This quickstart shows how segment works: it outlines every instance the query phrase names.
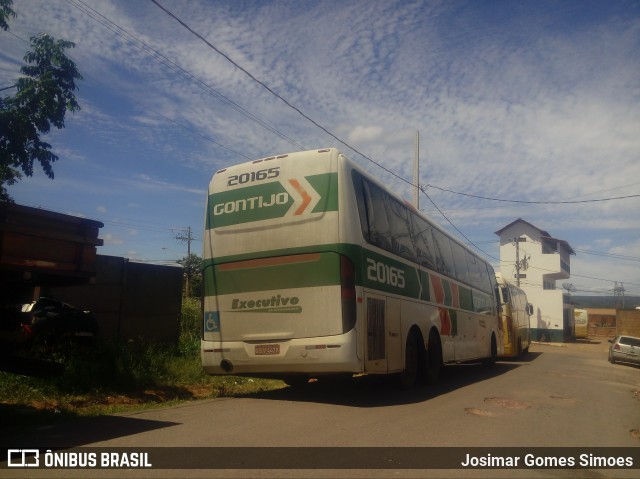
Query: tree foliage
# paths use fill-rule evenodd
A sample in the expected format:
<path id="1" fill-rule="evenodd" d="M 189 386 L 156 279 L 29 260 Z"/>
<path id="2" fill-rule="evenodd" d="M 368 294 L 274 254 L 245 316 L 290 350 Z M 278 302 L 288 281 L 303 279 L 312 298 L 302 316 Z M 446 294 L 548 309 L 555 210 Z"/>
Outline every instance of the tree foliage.
<path id="1" fill-rule="evenodd" d="M 81 109 L 73 92 L 77 90 L 76 81 L 82 78 L 74 62 L 65 55 L 66 50 L 75 47 L 74 43 L 63 40 L 57 40 L 45 33 L 31 38 L 31 50 L 25 55 L 24 60 L 27 64 L 21 68 L 22 75 L 15 84 L 2 89 L 16 88 L 17 94 L 0 98 L 0 200 L 11 200 L 6 190 L 6 185 L 14 184 L 23 175 L 32 176 L 34 161 L 38 162 L 48 177 L 54 179 L 52 164 L 59 158 L 51 150 L 51 145 L 41 139 L 41 135 L 47 134 L 53 126 L 59 129 L 63 129 L 66 111 L 74 112 Z M 0 28 L 8 29 L 7 19 L 16 15 L 11 8 L 12 0 L 0 0 Z"/>
<path id="2" fill-rule="evenodd" d="M 196 254 L 192 253 L 177 262 L 182 265 L 184 273 L 185 283 L 185 292 L 186 296 L 191 297 L 193 296 L 198 297 L 201 295 L 202 279 L 203 259 Z"/>
<path id="3" fill-rule="evenodd" d="M 0 26 L 4 31 L 8 31 L 9 27 L 7 21 L 10 18 L 15 18 L 16 16 L 15 12 L 11 9 L 12 0 L 0 0 Z"/>

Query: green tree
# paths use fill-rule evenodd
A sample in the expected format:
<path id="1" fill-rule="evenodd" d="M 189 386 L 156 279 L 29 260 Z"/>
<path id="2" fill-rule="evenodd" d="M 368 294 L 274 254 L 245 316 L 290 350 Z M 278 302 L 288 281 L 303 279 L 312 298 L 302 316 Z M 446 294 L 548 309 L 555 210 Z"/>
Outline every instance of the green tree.
<path id="1" fill-rule="evenodd" d="M 38 161 L 48 177 L 54 179 L 52 163 L 58 160 L 58 156 L 51 152 L 51 145 L 41 140 L 41 136 L 49 132 L 52 125 L 59 129 L 63 129 L 66 111 L 74 112 L 81 109 L 73 92 L 77 90 L 76 81 L 82 78 L 74 62 L 65 55 L 65 50 L 75 47 L 74 43 L 63 40 L 57 40 L 45 33 L 31 38 L 31 50 L 25 55 L 24 60 L 27 64 L 21 68 L 22 75 L 14 85 L 6 86 L 0 90 L 17 89 L 17 94 L 0 98 L 0 200 L 13 201 L 6 189 L 7 185 L 15 184 L 23 175 L 32 176 L 34 162 Z M 0 29 L 9 30 L 7 20 L 16 16 L 11 8 L 12 0 L 0 0 Z"/>
<path id="2" fill-rule="evenodd" d="M 11 8 L 12 0 L 0 0 L 0 26 L 4 31 L 8 31 L 9 27 L 7 21 L 10 18 L 15 18 L 16 16 L 15 12 Z"/>
<path id="3" fill-rule="evenodd" d="M 177 262 L 183 266 L 185 284 L 184 288 L 186 297 L 197 297 L 201 296 L 202 273 L 203 265 L 203 261 L 201 257 L 196 254 L 192 253 Z"/>

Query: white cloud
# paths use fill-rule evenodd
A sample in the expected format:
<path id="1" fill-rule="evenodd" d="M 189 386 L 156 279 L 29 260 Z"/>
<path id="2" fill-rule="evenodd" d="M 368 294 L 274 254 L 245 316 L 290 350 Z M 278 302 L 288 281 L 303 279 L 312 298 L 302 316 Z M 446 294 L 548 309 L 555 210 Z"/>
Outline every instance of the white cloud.
<path id="1" fill-rule="evenodd" d="M 124 241 L 120 238 L 110 233 L 100 234 L 100 238 L 103 239 L 105 245 L 120 245 L 124 243 Z"/>
<path id="2" fill-rule="evenodd" d="M 625 3 L 599 2 L 585 10 L 581 2 L 470 3 L 428 2 L 363 2 L 261 2 L 242 4 L 224 0 L 216 2 L 186 2 L 167 6 L 219 48 L 309 116 L 360 151 L 407 179 L 411 178 L 414 134 L 421 131 L 422 182 L 480 196 L 533 200 L 574 200 L 638 194 L 640 139 L 638 25 Z M 113 21 L 110 30 L 65 1 L 16 3 L 12 31 L 26 38 L 42 30 L 78 43 L 71 53 L 85 77 L 78 93 L 83 111 L 68 117 L 65 131 L 56 133 L 54 147 L 60 154 L 54 184 L 39 177 L 14 188 L 16 197 L 40 204 L 96 196 L 113 211 L 135 209 L 142 218 L 167 216 L 167 224 L 201 223 L 206 186 L 212 173 L 221 166 L 298 149 L 337 146 L 409 199 L 409 186 L 368 163 L 284 104 L 150 3 L 87 1 L 92 16 Z M 633 251 L 633 239 L 640 235 L 637 199 L 575 205 L 529 205 L 488 202 L 428 189 L 428 193 L 453 222 L 471 237 L 492 238 L 494 231 L 519 216 L 585 249 Z M 0 59 L 0 75 L 9 79 L 28 45 L 0 32 L 5 41 Z M 605 264 L 590 257 L 576 267 L 591 272 Z M 158 53 L 132 46 L 124 37 L 143 41 Z M 420 199 L 424 209 L 435 211 L 424 196 Z"/>

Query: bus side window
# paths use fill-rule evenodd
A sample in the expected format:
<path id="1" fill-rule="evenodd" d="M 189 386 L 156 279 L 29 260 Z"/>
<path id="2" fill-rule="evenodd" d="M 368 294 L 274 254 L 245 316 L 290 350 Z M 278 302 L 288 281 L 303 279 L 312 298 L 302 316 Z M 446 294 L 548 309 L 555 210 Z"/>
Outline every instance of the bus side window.
<path id="1" fill-rule="evenodd" d="M 501 299 L 501 303 L 505 305 L 510 303 L 510 295 L 509 288 L 506 286 L 502 286 L 500 287 Z"/>
<path id="2" fill-rule="evenodd" d="M 453 243 L 452 246 L 452 250 L 456 272 L 457 272 L 457 279 L 471 285 L 472 283 L 467 264 L 466 254 L 466 250 L 460 245 Z"/>
<path id="3" fill-rule="evenodd" d="M 416 254 L 414 242 L 410 230 L 410 214 L 407 208 L 388 195 L 385 195 L 385 204 L 387 208 L 387 215 L 390 225 L 391 236 L 393 252 L 403 257 L 412 261 L 416 261 Z"/>
<path id="4" fill-rule="evenodd" d="M 369 224 L 370 242 L 383 249 L 390 250 L 391 246 L 390 236 L 391 236 L 390 226 L 388 221 L 384 198 L 384 192 L 379 188 L 364 180 L 364 187 L 367 209 Z"/>
<path id="5" fill-rule="evenodd" d="M 364 238 L 368 241 L 370 241 L 369 223 L 364 188 L 364 181 L 361 175 L 355 170 L 353 170 L 352 174 L 354 185 L 361 229 Z"/>
<path id="6" fill-rule="evenodd" d="M 416 257 L 418 264 L 431 268 L 435 268 L 432 242 L 430 242 L 432 226 L 428 223 L 415 215 L 412 215 L 411 235 L 412 235 L 414 244 L 416 245 Z"/>
<path id="7" fill-rule="evenodd" d="M 455 276 L 455 267 L 451 247 L 451 243 L 448 237 L 434 228 L 432 231 L 432 237 L 435 248 L 436 269 L 442 273 L 451 276 Z"/>

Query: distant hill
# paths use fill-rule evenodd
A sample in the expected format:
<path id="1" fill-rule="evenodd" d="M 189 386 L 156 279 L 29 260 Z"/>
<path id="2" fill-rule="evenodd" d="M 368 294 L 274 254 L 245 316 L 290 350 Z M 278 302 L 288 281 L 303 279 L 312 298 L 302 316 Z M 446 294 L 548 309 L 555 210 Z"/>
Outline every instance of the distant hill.
<path id="1" fill-rule="evenodd" d="M 582 296 L 572 295 L 571 300 L 576 308 L 592 308 L 611 309 L 615 308 L 615 297 L 611 296 Z M 634 309 L 640 305 L 640 297 L 636 296 L 625 296 L 624 301 L 624 309 Z"/>

